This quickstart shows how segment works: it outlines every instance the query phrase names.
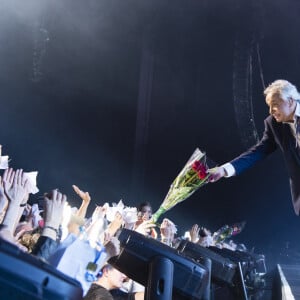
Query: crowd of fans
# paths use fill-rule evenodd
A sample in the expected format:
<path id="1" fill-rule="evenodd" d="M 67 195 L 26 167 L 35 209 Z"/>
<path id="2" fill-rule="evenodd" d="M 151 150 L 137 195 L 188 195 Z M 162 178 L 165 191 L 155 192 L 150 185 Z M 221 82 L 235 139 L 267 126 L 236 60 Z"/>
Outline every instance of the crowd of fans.
<path id="1" fill-rule="evenodd" d="M 79 208 L 72 207 L 68 204 L 66 195 L 55 189 L 47 193 L 36 203 L 32 205 L 28 204 L 29 195 L 37 192 L 36 181 L 36 173 L 27 173 L 20 169 L 14 170 L 5 163 L 6 158 L 2 156 L 0 147 L 0 168 L 5 169 L 0 180 L 0 215 L 1 221 L 0 238 L 16 245 L 21 249 L 47 262 L 60 271 L 80 282 L 83 292 L 83 299 L 144 299 L 144 287 L 112 267 L 108 262 L 110 258 L 119 254 L 120 250 L 120 245 L 117 234 L 120 229 L 126 228 L 159 240 L 171 247 L 175 247 L 179 239 L 176 235 L 177 231 L 175 224 L 169 219 L 164 218 L 158 230 L 151 220 L 152 210 L 150 203 L 145 202 L 136 207 L 126 207 L 121 201 L 116 205 L 105 204 L 96 207 L 91 217 L 87 218 L 87 209 L 91 201 L 90 193 L 82 191 L 79 187 L 73 185 L 74 192 L 83 200 Z M 216 240 L 209 230 L 195 224 L 190 228 L 188 240 L 206 247 L 216 244 Z M 219 243 L 219 247 L 225 247 L 235 250 L 236 244 Z"/>

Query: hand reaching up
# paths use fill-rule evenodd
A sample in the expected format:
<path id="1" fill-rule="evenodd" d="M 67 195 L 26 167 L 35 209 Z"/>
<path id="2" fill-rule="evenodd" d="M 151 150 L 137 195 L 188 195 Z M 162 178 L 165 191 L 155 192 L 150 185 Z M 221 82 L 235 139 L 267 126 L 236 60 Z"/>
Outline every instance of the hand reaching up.
<path id="1" fill-rule="evenodd" d="M 72 186 L 74 190 L 82 200 L 84 203 L 89 204 L 91 199 L 91 198 L 88 192 L 85 192 L 79 189 L 76 185 L 72 185 Z"/>
<path id="2" fill-rule="evenodd" d="M 151 234 L 152 228 L 153 230 L 156 225 L 150 220 L 146 221 L 144 221 L 141 223 L 134 229 L 135 231 L 144 235 L 148 235 Z"/>
<path id="3" fill-rule="evenodd" d="M 109 236 L 114 236 L 119 228 L 121 227 L 123 222 L 123 218 L 120 212 L 116 212 L 116 213 L 114 220 L 108 225 L 107 232 L 111 235 Z"/>
<path id="4" fill-rule="evenodd" d="M 3 182 L 2 178 L 0 176 L 0 212 L 1 218 L 0 223 L 2 223 L 3 218 L 5 214 L 8 204 L 8 200 L 6 196 L 5 197 Z"/>
<path id="5" fill-rule="evenodd" d="M 44 217 L 45 227 L 50 226 L 56 229 L 58 229 L 60 224 L 61 224 L 64 207 L 65 203 L 67 199 L 66 195 L 65 195 L 61 193 L 57 190 L 53 190 L 50 194 L 46 194 L 44 197 Z"/>
<path id="6" fill-rule="evenodd" d="M 3 181 L 4 193 L 8 200 L 9 204 L 5 215 L 3 220 L 3 224 L 6 225 L 8 230 L 13 234 L 15 230 L 17 224 L 20 218 L 28 199 L 28 191 L 27 193 L 28 185 L 28 181 L 24 178 L 23 170 L 19 169 L 15 171 L 11 168 L 6 169 L 3 175 Z"/>
<path id="7" fill-rule="evenodd" d="M 200 227 L 199 228 L 198 224 L 194 224 L 191 229 L 190 232 L 191 242 L 196 243 L 199 241 L 199 237 Z"/>
<path id="8" fill-rule="evenodd" d="M 21 203 L 27 198 L 28 191 L 27 193 L 28 187 L 28 180 L 24 177 L 22 169 L 18 169 L 15 171 L 11 168 L 7 169 L 6 169 L 3 175 L 3 182 L 4 192 L 6 196 L 10 203 L 9 205 L 17 206 L 21 206 L 19 205 L 25 203 Z"/>
<path id="9" fill-rule="evenodd" d="M 106 208 L 103 206 L 97 206 L 94 211 L 92 215 L 92 223 L 100 220 L 103 220 L 105 216 L 106 212 Z"/>

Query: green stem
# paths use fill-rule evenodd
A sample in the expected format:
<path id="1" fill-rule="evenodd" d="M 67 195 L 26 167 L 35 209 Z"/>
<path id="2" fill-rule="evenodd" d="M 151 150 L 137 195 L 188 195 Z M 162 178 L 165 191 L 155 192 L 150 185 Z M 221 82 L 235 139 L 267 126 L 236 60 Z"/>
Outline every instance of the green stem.
<path id="1" fill-rule="evenodd" d="M 152 216 L 153 222 L 156 223 L 160 216 L 166 212 L 166 209 L 162 207 L 160 207 Z"/>

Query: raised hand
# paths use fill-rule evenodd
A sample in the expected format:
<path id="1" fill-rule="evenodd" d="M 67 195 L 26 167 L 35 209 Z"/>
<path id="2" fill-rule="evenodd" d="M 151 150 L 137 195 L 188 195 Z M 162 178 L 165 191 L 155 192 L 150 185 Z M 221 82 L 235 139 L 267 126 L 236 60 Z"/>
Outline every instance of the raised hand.
<path id="1" fill-rule="evenodd" d="M 110 236 L 114 236 L 118 229 L 122 226 L 123 222 L 123 218 L 121 213 L 117 212 L 116 213 L 114 220 L 111 222 L 106 230 L 110 235 Z"/>
<path id="2" fill-rule="evenodd" d="M 142 235 L 147 235 L 151 234 L 152 230 L 156 225 L 150 220 L 146 221 L 144 221 L 137 226 L 136 227 L 134 230 L 139 233 L 144 234 Z"/>
<path id="3" fill-rule="evenodd" d="M 4 171 L 2 181 L 3 185 L 3 189 L 6 188 L 7 190 L 11 189 L 13 182 L 15 174 L 15 173 L 12 168 L 9 168 Z"/>
<path id="4" fill-rule="evenodd" d="M 8 200 L 6 196 L 5 197 L 3 182 L 2 178 L 0 176 L 0 214 L 4 216 L 5 214 L 6 208 L 7 210 Z M 0 221 L 1 224 L 2 220 L 2 218 Z"/>
<path id="5" fill-rule="evenodd" d="M 106 208 L 101 206 L 97 206 L 94 211 L 92 215 L 92 221 L 88 228 L 86 230 L 91 246 L 94 247 L 97 243 L 97 242 L 103 238 L 103 232 L 105 231 L 106 227 L 106 223 L 105 218 Z"/>
<path id="6" fill-rule="evenodd" d="M 89 203 L 91 199 L 91 198 L 88 192 L 85 192 L 79 189 L 76 185 L 72 185 L 72 186 L 74 190 L 82 200 L 85 203 L 89 204 Z"/>
<path id="7" fill-rule="evenodd" d="M 199 228 L 198 224 L 194 224 L 191 229 L 190 232 L 191 242 L 196 243 L 199 241 L 199 237 L 200 227 Z"/>
<path id="8" fill-rule="evenodd" d="M 3 175 L 3 181 L 4 191 L 7 198 L 10 201 L 10 205 L 19 206 L 23 201 L 26 197 L 28 193 L 27 191 L 28 189 L 28 181 L 23 175 L 23 171 L 22 169 L 18 169 L 15 171 L 11 168 L 7 169 L 6 169 Z"/>
<path id="9" fill-rule="evenodd" d="M 50 194 L 46 194 L 44 197 L 44 218 L 45 226 L 50 226 L 56 229 L 58 229 L 59 225 L 61 224 L 64 206 L 67 199 L 66 195 L 65 195 L 61 193 L 57 190 L 55 188 Z"/>
<path id="10" fill-rule="evenodd" d="M 7 226 L 7 229 L 14 233 L 17 224 L 21 216 L 24 209 L 24 205 L 28 199 L 28 181 L 24 178 L 23 174 L 23 170 L 19 169 L 14 172 L 11 168 L 4 171 L 3 177 L 3 182 L 4 192 L 9 202 L 7 210 L 3 220 L 3 224 Z"/>
<path id="11" fill-rule="evenodd" d="M 72 185 L 72 186 L 74 190 L 79 196 L 82 200 L 82 203 L 79 209 L 76 214 L 78 216 L 82 218 L 85 218 L 88 206 L 91 200 L 91 198 L 88 192 L 84 192 L 77 187 L 76 185 Z"/>
<path id="12" fill-rule="evenodd" d="M 99 220 L 103 220 L 105 216 L 106 212 L 106 208 L 103 206 L 97 206 L 94 211 L 92 215 L 92 222 L 98 221 Z"/>

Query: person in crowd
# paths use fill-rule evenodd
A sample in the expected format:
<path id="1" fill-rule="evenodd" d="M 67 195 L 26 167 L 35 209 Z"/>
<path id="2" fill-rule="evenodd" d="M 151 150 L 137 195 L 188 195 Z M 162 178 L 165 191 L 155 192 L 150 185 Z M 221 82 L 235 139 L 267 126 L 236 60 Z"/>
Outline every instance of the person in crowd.
<path id="1" fill-rule="evenodd" d="M 151 224 L 147 221 L 150 221 L 152 216 L 152 207 L 150 203 L 151 202 L 146 201 L 139 204 L 137 211 L 138 211 L 138 219 L 136 223 L 135 222 L 134 230 L 140 231 L 140 230 L 144 227 L 139 225 L 143 224 L 147 227 L 147 231 L 151 237 L 156 239 L 158 235 L 155 229 L 153 228 L 156 226 L 151 226 Z"/>
<path id="2" fill-rule="evenodd" d="M 55 189 L 50 193 L 46 193 L 44 196 L 44 226 L 41 235 L 38 240 L 36 244 L 33 248 L 32 253 L 33 254 L 40 258 L 42 258 L 47 261 L 51 255 L 56 251 L 58 246 L 60 242 L 61 234 L 60 226 L 62 221 L 64 207 L 67 200 L 66 196 Z"/>
<path id="3" fill-rule="evenodd" d="M 151 222 L 152 212 L 152 208 L 150 203 L 146 201 L 139 204 L 137 208 L 137 219 L 135 223 L 129 226 L 126 226 L 127 229 L 130 229 L 135 231 L 146 236 L 150 236 L 153 238 L 157 238 L 157 234 L 153 227 L 157 226 Z M 114 299 L 119 300 L 131 299 L 138 300 L 144 299 L 145 291 L 145 287 L 137 282 L 132 280 L 128 278 L 124 283 L 120 289 L 115 289 L 111 291 L 112 295 L 113 295 Z"/>
<path id="4" fill-rule="evenodd" d="M 198 224 L 194 224 L 191 228 L 189 232 L 190 234 L 190 241 L 194 243 L 198 244 L 204 247 L 207 247 L 215 245 L 213 239 L 211 232 L 211 231 L 204 227 L 200 227 Z"/>
<path id="5" fill-rule="evenodd" d="M 71 214 L 66 219 L 67 237 L 61 241 L 61 227 L 64 222 L 64 216 L 68 197 L 56 189 L 44 194 L 43 209 L 43 219 L 40 215 L 40 211 L 36 203 L 31 206 L 27 204 L 29 196 L 29 185 L 28 180 L 21 169 L 15 171 L 9 167 L 0 178 L 0 212 L 3 219 L 0 229 L 0 237 L 16 245 L 21 249 L 30 253 L 46 261 L 57 269 L 80 282 L 82 287 L 84 299 L 142 300 L 145 296 L 145 287 L 130 279 L 107 263 L 110 257 L 118 255 L 120 251 L 120 243 L 116 236 L 117 231 L 125 224 L 125 215 L 117 211 L 114 218 L 109 218 L 109 225 L 106 216 L 106 206 L 97 206 L 94 211 L 92 217 L 86 219 L 87 208 L 91 201 L 90 193 L 82 191 L 79 187 L 73 185 L 74 190 L 82 200 L 80 208 L 71 208 Z M 143 202 L 136 208 L 126 211 L 131 215 L 126 222 L 132 225 L 131 229 L 149 237 L 158 238 L 153 226 L 157 226 L 151 222 L 152 210 L 150 202 Z M 177 231 L 175 224 L 165 217 L 162 222 L 160 228 L 160 241 L 172 247 L 174 246 L 175 235 Z M 211 233 L 195 224 L 190 232 L 192 241 L 199 243 L 204 246 L 210 246 Z M 24 213 L 25 221 L 20 222 L 20 216 Z"/>
<path id="6" fill-rule="evenodd" d="M 234 251 L 236 248 L 236 244 L 231 240 L 227 242 L 226 240 L 219 241 L 216 235 L 216 231 L 213 235 L 210 230 L 204 227 L 200 227 L 198 224 L 194 224 L 190 230 L 189 232 L 190 234 L 190 241 L 194 243 L 198 244 L 204 247 L 217 246 L 215 247 L 222 248 L 226 248 Z"/>
<path id="7" fill-rule="evenodd" d="M 258 162 L 265 158 L 277 149 L 281 150 L 287 167 L 294 211 L 298 216 L 300 211 L 300 121 L 300 95 L 295 85 L 285 80 L 276 80 L 267 87 L 264 92 L 266 104 L 268 105 L 270 115 L 264 121 L 265 127 L 263 135 L 259 143 L 251 148 L 247 151 L 231 161 L 221 166 L 209 170 L 211 175 L 210 179 L 213 183 L 223 177 L 230 177 L 234 175 L 238 175 L 253 166 Z"/>
<path id="8" fill-rule="evenodd" d="M 97 281 L 93 282 L 87 293 L 84 297 L 83 299 L 88 300 L 112 300 L 114 299 L 111 293 L 110 294 L 110 290 L 120 288 L 126 278 L 126 275 L 122 273 L 113 267 L 109 264 L 105 264 L 101 269 L 97 276 Z"/>
<path id="9" fill-rule="evenodd" d="M 135 227 L 139 226 L 143 221 L 147 221 L 151 219 L 152 215 L 152 208 L 151 204 L 147 201 L 145 202 L 140 203 L 137 209 L 138 219 L 135 225 Z"/>
<path id="10" fill-rule="evenodd" d="M 83 295 L 85 295 L 92 283 L 96 271 L 106 263 L 109 258 L 119 254 L 120 248 L 120 241 L 115 237 L 111 237 L 107 231 L 106 233 L 105 216 L 105 210 L 102 206 L 97 206 L 94 211 L 91 219 L 87 228 L 83 227 L 79 236 L 72 234 L 63 241 L 49 258 L 49 263 L 60 271 L 69 276 L 74 278 L 80 282 L 83 290 Z"/>

